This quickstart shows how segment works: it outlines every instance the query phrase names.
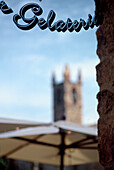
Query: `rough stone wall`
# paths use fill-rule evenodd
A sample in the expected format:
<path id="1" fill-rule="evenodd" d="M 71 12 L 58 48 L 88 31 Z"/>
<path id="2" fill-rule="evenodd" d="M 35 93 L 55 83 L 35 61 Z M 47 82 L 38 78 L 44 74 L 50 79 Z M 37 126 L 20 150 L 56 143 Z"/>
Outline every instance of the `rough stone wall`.
<path id="1" fill-rule="evenodd" d="M 104 167 L 107 170 L 114 170 L 114 1 L 112 0 L 95 0 L 96 6 L 96 13 L 99 13 L 104 16 L 103 23 L 99 28 L 97 31 L 97 38 L 98 44 L 97 49 L 97 53 L 100 59 L 100 64 L 98 64 L 96 68 L 97 70 L 97 80 L 100 87 L 100 91 L 97 96 L 98 100 L 98 112 L 100 117 L 98 123 L 98 137 L 99 135 L 98 142 L 99 154 L 100 158 L 100 162 Z"/>

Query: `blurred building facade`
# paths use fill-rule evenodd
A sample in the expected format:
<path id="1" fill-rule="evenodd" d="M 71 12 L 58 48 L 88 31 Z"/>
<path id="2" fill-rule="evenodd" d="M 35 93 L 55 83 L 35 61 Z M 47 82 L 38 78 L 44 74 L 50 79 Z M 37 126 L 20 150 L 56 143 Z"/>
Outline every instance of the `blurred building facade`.
<path id="1" fill-rule="evenodd" d="M 78 73 L 78 81 L 76 82 L 72 82 L 70 79 L 70 71 L 67 65 L 66 67 L 65 65 L 64 76 L 63 82 L 59 83 L 56 82 L 56 79 L 54 74 L 52 79 L 53 89 L 53 117 L 54 121 L 63 120 L 64 120 L 77 124 L 82 124 L 82 87 L 81 72 Z"/>

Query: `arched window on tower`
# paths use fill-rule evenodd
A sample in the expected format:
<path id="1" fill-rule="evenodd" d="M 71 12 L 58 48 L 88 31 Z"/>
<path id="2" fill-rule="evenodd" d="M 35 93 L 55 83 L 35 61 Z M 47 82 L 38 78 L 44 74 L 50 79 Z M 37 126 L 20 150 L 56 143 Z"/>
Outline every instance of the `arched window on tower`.
<path id="1" fill-rule="evenodd" d="M 76 103 L 77 99 L 76 90 L 74 88 L 72 91 L 72 98 L 74 103 Z"/>

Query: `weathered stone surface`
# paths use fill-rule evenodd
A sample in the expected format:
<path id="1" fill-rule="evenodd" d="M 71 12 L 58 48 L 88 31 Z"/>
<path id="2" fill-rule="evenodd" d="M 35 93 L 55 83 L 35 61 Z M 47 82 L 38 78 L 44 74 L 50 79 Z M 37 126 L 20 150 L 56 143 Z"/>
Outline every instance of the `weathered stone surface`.
<path id="1" fill-rule="evenodd" d="M 110 167 L 114 165 L 114 117 L 111 117 L 111 118 L 104 120 L 100 119 L 99 122 L 98 128 L 99 128 L 98 132 L 99 138 L 99 148 L 100 160 L 101 164 L 105 166 L 106 167 L 110 166 L 108 167 Z"/>
<path id="2" fill-rule="evenodd" d="M 99 13 L 103 15 L 104 21 L 103 19 L 103 23 L 100 27 L 100 29 L 98 29 L 96 35 L 97 33 L 97 42 L 98 40 L 97 49 L 97 53 L 99 57 L 101 60 L 102 61 L 108 57 L 109 56 L 113 56 L 114 44 L 114 18 L 113 20 L 114 12 L 114 1 L 112 0 L 95 0 L 96 4 L 96 13 Z"/>
<path id="3" fill-rule="evenodd" d="M 104 91 L 100 91 L 97 96 L 99 102 L 98 105 L 98 110 L 100 117 L 104 116 L 102 117 L 105 118 L 104 115 L 105 117 L 108 113 L 108 116 L 111 116 L 111 113 L 113 116 L 114 112 L 114 93 L 111 92 L 107 90 L 102 90 Z"/>
<path id="4" fill-rule="evenodd" d="M 96 4 L 96 14 L 99 14 L 104 16 L 103 24 L 101 25 L 97 31 L 97 39 L 98 43 L 97 48 L 97 53 L 100 59 L 100 64 L 98 64 L 96 68 L 97 70 L 97 80 L 100 87 L 100 91 L 97 96 L 98 100 L 98 110 L 100 117 L 98 123 L 98 135 L 99 149 L 100 163 L 104 166 L 105 170 L 114 170 L 114 17 L 113 19 L 114 13 L 114 1 L 112 0 L 95 0 Z"/>
<path id="5" fill-rule="evenodd" d="M 96 66 L 97 72 L 97 80 L 100 87 L 100 90 L 107 89 L 112 90 L 110 91 L 114 91 L 114 70 L 113 72 L 114 68 L 114 57 L 112 56 L 108 56 L 107 59 L 106 59 Z"/>

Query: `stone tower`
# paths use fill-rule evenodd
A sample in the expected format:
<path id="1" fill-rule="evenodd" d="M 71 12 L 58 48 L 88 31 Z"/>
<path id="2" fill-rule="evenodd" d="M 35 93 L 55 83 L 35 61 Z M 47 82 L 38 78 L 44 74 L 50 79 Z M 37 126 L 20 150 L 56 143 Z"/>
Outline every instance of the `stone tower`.
<path id="1" fill-rule="evenodd" d="M 53 75 L 53 80 L 52 78 L 53 84 L 53 101 L 54 121 L 62 120 L 66 120 L 73 123 L 78 124 L 82 124 L 82 95 L 81 88 L 82 90 L 81 74 L 79 71 L 78 76 L 78 81 L 76 82 L 75 83 L 70 81 L 70 71 L 68 67 L 69 66 L 66 66 L 64 72 L 64 81 L 61 83 L 56 83 L 55 75 Z"/>

